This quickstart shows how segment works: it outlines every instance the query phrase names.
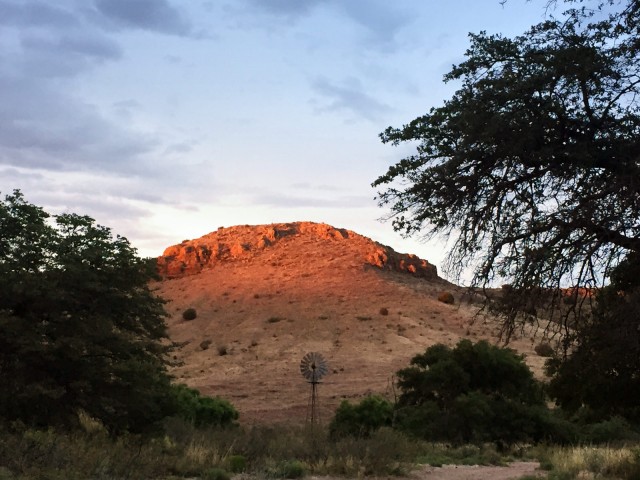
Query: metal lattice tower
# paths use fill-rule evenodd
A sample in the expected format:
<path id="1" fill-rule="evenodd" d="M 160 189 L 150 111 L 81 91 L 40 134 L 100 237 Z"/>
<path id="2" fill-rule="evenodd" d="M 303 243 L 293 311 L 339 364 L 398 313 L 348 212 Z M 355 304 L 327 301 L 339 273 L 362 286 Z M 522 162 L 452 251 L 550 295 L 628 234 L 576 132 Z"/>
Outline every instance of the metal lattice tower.
<path id="1" fill-rule="evenodd" d="M 311 386 L 311 392 L 310 396 L 307 416 L 307 420 L 313 425 L 317 424 L 319 420 L 317 411 L 318 403 L 317 399 L 318 395 L 318 386 L 322 377 L 328 373 L 328 367 L 324 358 L 320 353 L 314 352 L 310 352 L 303 357 L 300 364 L 300 371 L 303 376 Z"/>

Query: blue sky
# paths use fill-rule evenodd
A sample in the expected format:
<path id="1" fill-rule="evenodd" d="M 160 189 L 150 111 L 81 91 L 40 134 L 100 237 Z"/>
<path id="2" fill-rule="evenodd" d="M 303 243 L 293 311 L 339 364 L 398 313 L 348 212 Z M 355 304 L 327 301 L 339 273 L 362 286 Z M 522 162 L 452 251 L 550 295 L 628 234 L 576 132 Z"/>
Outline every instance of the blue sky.
<path id="1" fill-rule="evenodd" d="M 233 0 L 0 0 L 0 192 L 4 195 L 19 187 L 29 200 L 53 213 L 70 212 L 87 214 L 129 239 L 142 255 L 159 256 L 164 247 L 205 234 L 221 226 L 309 220 L 354 230 L 403 252 L 413 252 L 438 265 L 444 256 L 444 243 L 404 239 L 379 219 L 389 213 L 377 207 L 371 183 L 411 148 L 383 146 L 377 135 L 388 126 L 401 126 L 449 97 L 457 85 L 442 83 L 442 76 L 464 57 L 468 32 L 485 31 L 513 36 L 545 18 L 544 2 L 511 0 L 503 7 L 498 0 Z"/>

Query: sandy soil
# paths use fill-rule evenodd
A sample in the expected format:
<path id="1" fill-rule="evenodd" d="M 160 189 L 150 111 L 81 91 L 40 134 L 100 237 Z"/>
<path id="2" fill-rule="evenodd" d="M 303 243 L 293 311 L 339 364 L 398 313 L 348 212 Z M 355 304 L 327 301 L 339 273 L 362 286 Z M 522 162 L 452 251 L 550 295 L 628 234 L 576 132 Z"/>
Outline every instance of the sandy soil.
<path id="1" fill-rule="evenodd" d="M 527 475 L 536 475 L 544 479 L 547 475 L 543 472 L 538 470 L 539 464 L 536 462 L 514 462 L 505 467 L 489 466 L 455 466 L 433 467 L 425 467 L 410 476 L 416 480 L 515 480 Z"/>
<path id="2" fill-rule="evenodd" d="M 424 466 L 415 470 L 406 478 L 409 480 L 517 480 L 526 475 L 536 475 L 542 479 L 546 477 L 546 473 L 539 470 L 539 463 L 535 462 L 514 462 L 505 467 L 491 466 L 466 466 L 446 465 L 442 467 L 438 467 Z M 324 476 L 309 476 L 309 480 L 345 480 L 345 478 Z M 399 477 L 367 477 L 373 480 L 397 480 Z"/>

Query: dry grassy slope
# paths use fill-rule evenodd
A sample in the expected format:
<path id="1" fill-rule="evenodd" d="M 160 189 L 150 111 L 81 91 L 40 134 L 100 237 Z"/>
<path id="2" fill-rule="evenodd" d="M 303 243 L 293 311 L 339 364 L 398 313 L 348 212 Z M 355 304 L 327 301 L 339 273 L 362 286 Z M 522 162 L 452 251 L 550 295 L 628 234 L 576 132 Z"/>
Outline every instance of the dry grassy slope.
<path id="1" fill-rule="evenodd" d="M 391 395 L 390 382 L 393 373 L 407 364 L 410 358 L 434 343 L 442 342 L 453 345 L 462 337 L 495 341 L 495 327 L 490 320 L 474 319 L 475 306 L 460 301 L 462 290 L 436 276 L 429 280 L 408 273 L 380 269 L 366 262 L 366 253 L 374 243 L 370 240 L 353 234 L 346 238 L 334 238 L 330 235 L 317 235 L 307 232 L 288 235 L 264 248 L 238 258 L 220 261 L 196 274 L 162 281 L 153 286 L 168 301 L 170 335 L 173 340 L 187 343 L 176 355 L 184 364 L 173 372 L 177 379 L 206 393 L 227 398 L 240 410 L 242 422 L 303 421 L 307 412 L 309 387 L 299 372 L 299 360 L 309 351 L 320 351 L 328 361 L 331 372 L 320 387 L 321 417 L 328 420 L 341 399 L 358 397 L 371 392 Z M 543 361 L 533 353 L 531 338 L 522 338 L 513 345 L 528 356 L 534 367 L 538 369 Z M 438 302 L 437 296 L 443 290 L 451 291 L 457 300 L 455 306 Z M 182 312 L 189 307 L 197 309 L 198 317 L 191 321 L 182 320 Z M 212 342 L 206 350 L 201 347 L 203 340 Z M 219 355 L 219 348 L 226 348 L 227 355 Z M 388 315 L 381 314 L 382 308 L 388 309 Z"/>

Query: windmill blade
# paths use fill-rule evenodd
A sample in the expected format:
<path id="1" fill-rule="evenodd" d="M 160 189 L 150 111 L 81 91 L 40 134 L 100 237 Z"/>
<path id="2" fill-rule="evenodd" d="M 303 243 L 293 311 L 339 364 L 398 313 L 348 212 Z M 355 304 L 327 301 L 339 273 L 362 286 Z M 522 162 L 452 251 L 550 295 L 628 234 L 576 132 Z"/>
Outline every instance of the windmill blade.
<path id="1" fill-rule="evenodd" d="M 304 378 L 313 383 L 317 383 L 322 377 L 328 373 L 328 366 L 323 356 L 317 352 L 310 352 L 303 357 L 300 364 L 300 371 Z"/>

